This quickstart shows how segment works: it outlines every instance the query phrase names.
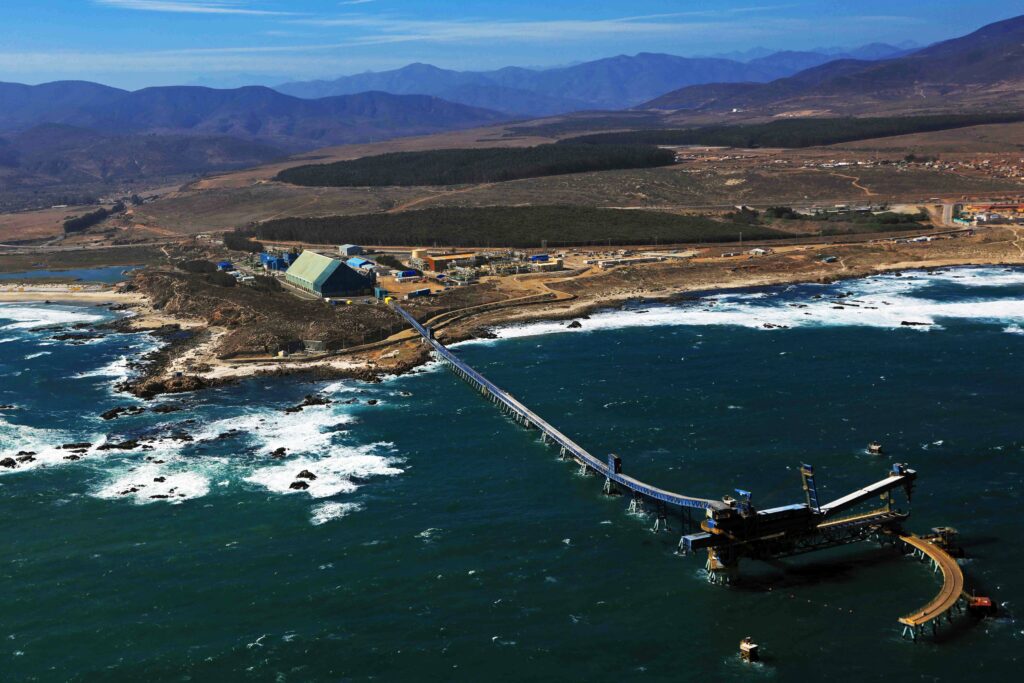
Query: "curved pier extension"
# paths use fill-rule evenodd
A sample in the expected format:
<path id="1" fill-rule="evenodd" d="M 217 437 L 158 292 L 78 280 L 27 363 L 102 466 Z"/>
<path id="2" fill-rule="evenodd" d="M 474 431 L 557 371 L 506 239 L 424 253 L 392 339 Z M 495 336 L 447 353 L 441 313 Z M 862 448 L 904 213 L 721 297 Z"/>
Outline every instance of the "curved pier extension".
<path id="1" fill-rule="evenodd" d="M 962 609 L 964 601 L 969 597 L 964 590 L 964 575 L 959 565 L 953 557 L 937 544 L 913 534 L 899 536 L 899 541 L 909 546 L 914 556 L 931 562 L 934 570 L 942 574 L 943 584 L 938 594 L 919 610 L 898 619 L 903 626 L 903 635 L 914 640 L 922 633 L 927 625 L 931 624 L 933 635 L 937 632 L 938 623 L 944 615 L 951 622 L 953 613 Z"/>

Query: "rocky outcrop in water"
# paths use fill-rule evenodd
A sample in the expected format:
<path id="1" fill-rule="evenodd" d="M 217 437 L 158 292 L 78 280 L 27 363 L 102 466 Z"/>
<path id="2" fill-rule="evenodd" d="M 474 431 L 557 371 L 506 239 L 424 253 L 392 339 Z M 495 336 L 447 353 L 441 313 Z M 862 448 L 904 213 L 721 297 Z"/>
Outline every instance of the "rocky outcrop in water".
<path id="1" fill-rule="evenodd" d="M 315 395 L 307 395 L 302 402 L 295 406 L 289 407 L 284 409 L 284 413 L 295 413 L 300 412 L 306 407 L 322 405 L 330 405 L 331 401 L 323 396 Z"/>
<path id="2" fill-rule="evenodd" d="M 124 415 L 137 415 L 145 412 L 145 408 L 140 406 L 119 406 L 106 411 L 99 416 L 106 421 L 112 420 Z"/>
<path id="3" fill-rule="evenodd" d="M 209 387 L 210 383 L 200 377 L 188 375 L 165 378 L 153 378 L 144 380 L 142 384 L 130 388 L 137 396 L 148 399 L 162 394 L 191 392 Z"/>
<path id="4" fill-rule="evenodd" d="M 139 447 L 140 443 L 136 440 L 130 439 L 122 442 L 107 442 L 97 447 L 97 451 L 120 450 L 133 450 Z"/>

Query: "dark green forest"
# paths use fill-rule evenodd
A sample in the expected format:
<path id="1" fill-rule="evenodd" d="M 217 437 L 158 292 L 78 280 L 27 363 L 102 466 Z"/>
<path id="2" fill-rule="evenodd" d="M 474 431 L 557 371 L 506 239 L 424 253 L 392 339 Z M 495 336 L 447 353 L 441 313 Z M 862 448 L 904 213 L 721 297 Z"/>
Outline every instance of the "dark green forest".
<path id="1" fill-rule="evenodd" d="M 276 180 L 298 185 L 338 187 L 451 185 L 506 181 L 526 178 L 606 170 L 647 168 L 674 164 L 674 153 L 647 145 L 573 145 L 549 144 L 525 148 L 460 149 L 392 153 L 327 164 L 306 165 L 284 170 L 277 175 Z"/>
<path id="2" fill-rule="evenodd" d="M 626 145 L 701 145 L 751 148 L 764 147 L 800 148 L 869 139 L 952 129 L 978 125 L 1024 121 L 1024 112 L 994 114 L 914 116 L 910 117 L 787 119 L 764 124 L 742 125 L 720 125 L 686 129 L 655 129 L 595 134 L 569 138 L 558 143 L 574 147 L 583 144 L 618 146 Z"/>
<path id="3" fill-rule="evenodd" d="M 123 203 L 119 202 L 110 209 L 101 208 L 83 215 L 66 219 L 63 223 L 63 229 L 66 234 L 81 232 L 101 223 L 109 217 L 124 211 L 126 206 Z"/>
<path id="4" fill-rule="evenodd" d="M 785 233 L 763 226 L 742 224 L 699 216 L 684 216 L 650 211 L 604 209 L 564 206 L 533 207 L 435 208 L 392 214 L 373 214 L 316 218 L 285 218 L 258 224 L 242 232 L 247 236 L 270 241 L 297 241 L 320 244 L 460 246 L 482 248 L 507 246 L 525 248 L 571 246 L 597 246 L 666 243 L 721 242 L 737 240 L 741 231 L 745 239 L 765 239 L 790 237 Z"/>

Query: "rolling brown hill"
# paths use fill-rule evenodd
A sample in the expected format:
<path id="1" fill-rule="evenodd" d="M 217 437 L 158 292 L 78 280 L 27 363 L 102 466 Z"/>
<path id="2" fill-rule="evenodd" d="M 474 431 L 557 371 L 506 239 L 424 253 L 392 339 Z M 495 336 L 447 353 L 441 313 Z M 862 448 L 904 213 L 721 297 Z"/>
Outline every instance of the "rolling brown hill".
<path id="1" fill-rule="evenodd" d="M 114 182 L 124 180 L 142 180 L 202 172 L 236 169 L 264 163 L 285 156 L 280 149 L 257 142 L 225 136 L 175 135 L 108 135 L 87 129 L 58 124 L 44 124 L 0 140 L 0 189 L 86 182 Z"/>

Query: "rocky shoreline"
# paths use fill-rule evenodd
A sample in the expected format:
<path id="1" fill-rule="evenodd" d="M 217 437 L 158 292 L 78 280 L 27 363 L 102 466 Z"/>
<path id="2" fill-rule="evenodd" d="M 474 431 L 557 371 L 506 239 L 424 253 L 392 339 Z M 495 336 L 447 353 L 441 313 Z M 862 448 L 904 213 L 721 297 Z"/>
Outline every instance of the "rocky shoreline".
<path id="1" fill-rule="evenodd" d="M 384 377 L 409 373 L 429 360 L 429 353 L 412 333 L 396 333 L 387 341 L 360 345 L 350 325 L 362 325 L 365 340 L 367 319 L 378 325 L 393 325 L 392 313 L 366 306 L 339 307 L 327 315 L 322 303 L 298 311 L 310 302 L 295 303 L 289 294 L 278 292 L 223 291 L 172 272 L 158 270 L 151 273 L 143 271 L 110 292 L 110 309 L 128 314 L 116 321 L 92 327 L 87 324 L 54 332 L 69 344 L 88 343 L 91 334 L 146 332 L 159 342 L 158 348 L 128 363 L 133 375 L 117 388 L 145 400 L 168 394 L 182 394 L 230 384 L 251 377 L 302 377 L 312 381 L 347 379 L 378 383 Z M 494 303 L 475 311 L 472 305 L 462 317 L 439 300 L 436 310 L 442 313 L 436 326 L 438 338 L 449 344 L 494 336 L 493 329 L 504 325 L 564 320 L 573 328 L 586 328 L 585 320 L 593 313 L 632 305 L 672 303 L 697 300 L 705 296 L 787 284 L 837 282 L 881 273 L 975 265 L 1022 265 L 1024 257 L 996 238 L 961 240 L 930 248 L 932 258 L 923 259 L 909 248 L 886 245 L 831 246 L 828 253 L 841 255 L 841 266 L 829 265 L 808 254 L 781 254 L 733 265 L 714 258 L 576 273 L 522 283 L 510 282 L 503 295 L 511 304 L 501 308 L 501 298 L 493 298 L 495 283 L 484 285 Z M 267 330 L 264 303 L 277 313 L 295 307 L 294 322 L 307 328 L 291 334 L 310 334 L 310 338 L 337 338 L 323 355 L 275 357 L 265 351 L 286 325 Z M 536 300 L 546 291 L 551 301 Z M 432 313 L 416 313 L 428 320 Z"/>

